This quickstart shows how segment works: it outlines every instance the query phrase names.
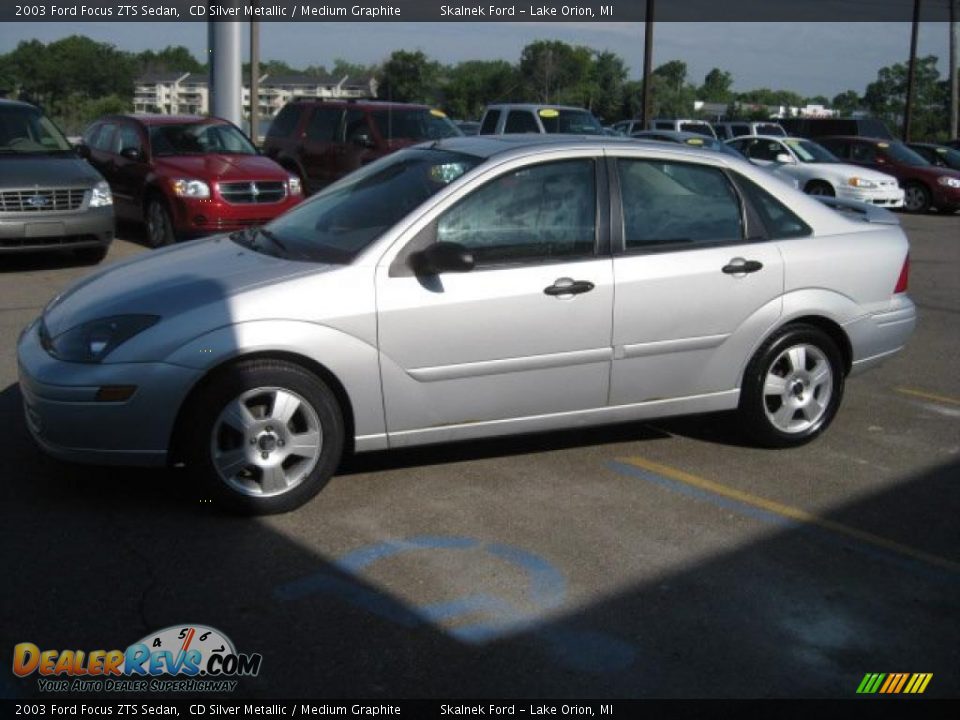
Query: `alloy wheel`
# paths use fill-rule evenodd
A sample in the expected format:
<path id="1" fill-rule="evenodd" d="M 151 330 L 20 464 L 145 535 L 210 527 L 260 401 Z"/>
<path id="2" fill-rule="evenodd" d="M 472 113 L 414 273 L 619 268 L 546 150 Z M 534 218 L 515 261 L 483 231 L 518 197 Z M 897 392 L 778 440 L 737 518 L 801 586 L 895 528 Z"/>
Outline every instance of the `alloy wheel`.
<path id="1" fill-rule="evenodd" d="M 788 347 L 779 354 L 768 369 L 763 385 L 763 403 L 767 418 L 774 427 L 785 433 L 801 433 L 821 422 L 827 411 L 833 391 L 833 371 L 829 360 L 822 350 L 813 344 L 805 343 Z"/>

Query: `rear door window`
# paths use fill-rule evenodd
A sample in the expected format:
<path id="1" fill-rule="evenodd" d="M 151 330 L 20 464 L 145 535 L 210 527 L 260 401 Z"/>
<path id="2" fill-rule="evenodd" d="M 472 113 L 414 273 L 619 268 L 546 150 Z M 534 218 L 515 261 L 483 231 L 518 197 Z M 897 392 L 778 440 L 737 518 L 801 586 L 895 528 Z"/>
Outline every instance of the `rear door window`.
<path id="1" fill-rule="evenodd" d="M 314 111 L 309 120 L 306 130 L 306 135 L 307 139 L 313 142 L 331 142 L 335 141 L 342 113 L 340 109 L 332 108 L 317 107 Z"/>
<path id="2" fill-rule="evenodd" d="M 627 250 L 646 251 L 692 249 L 704 246 L 740 241 L 745 237 L 739 197 L 723 170 L 710 166 L 680 162 L 618 158 L 617 165 L 622 198 L 624 243 Z"/>
<path id="3" fill-rule="evenodd" d="M 289 136 L 295 129 L 297 125 L 302 107 L 291 103 L 285 106 L 272 121 L 269 127 L 267 134 L 267 138 L 283 138 Z"/>
<path id="4" fill-rule="evenodd" d="M 535 118 L 531 112 L 526 110 L 511 110 L 508 115 L 504 129 L 504 133 L 540 133 L 540 128 Z"/>
<path id="5" fill-rule="evenodd" d="M 501 113 L 500 109 L 493 109 L 488 111 L 487 112 L 483 119 L 479 134 L 483 135 L 488 134 L 495 134 Z"/>

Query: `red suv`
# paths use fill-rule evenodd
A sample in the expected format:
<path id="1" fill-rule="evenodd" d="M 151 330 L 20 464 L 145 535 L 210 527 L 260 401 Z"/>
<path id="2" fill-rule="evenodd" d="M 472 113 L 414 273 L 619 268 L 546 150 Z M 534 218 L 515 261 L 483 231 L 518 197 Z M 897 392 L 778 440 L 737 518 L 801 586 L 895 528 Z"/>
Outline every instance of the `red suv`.
<path id="1" fill-rule="evenodd" d="M 902 142 L 890 140 L 849 136 L 819 137 L 818 142 L 838 157 L 850 163 L 872 168 L 896 177 L 905 192 L 904 207 L 911 212 L 925 212 L 932 207 L 948 212 L 960 209 L 960 172 L 934 166 Z"/>
<path id="2" fill-rule="evenodd" d="M 263 224 L 300 202 L 303 196 L 300 181 L 273 161 L 260 155 L 248 138 L 235 125 L 220 119 L 195 116 L 141 115 L 119 115 L 100 118 L 85 131 L 80 152 L 110 183 L 117 218 L 146 223 L 148 244 L 155 247 L 172 243 L 179 237 L 197 236 L 242 229 Z"/>
<path id="3" fill-rule="evenodd" d="M 302 180 L 307 191 L 314 192 L 363 165 L 404 147 L 424 141 L 463 135 L 442 111 L 424 105 L 352 100 L 327 100 L 306 98 L 295 100 L 284 106 L 270 125 L 264 144 L 264 152 Z"/>

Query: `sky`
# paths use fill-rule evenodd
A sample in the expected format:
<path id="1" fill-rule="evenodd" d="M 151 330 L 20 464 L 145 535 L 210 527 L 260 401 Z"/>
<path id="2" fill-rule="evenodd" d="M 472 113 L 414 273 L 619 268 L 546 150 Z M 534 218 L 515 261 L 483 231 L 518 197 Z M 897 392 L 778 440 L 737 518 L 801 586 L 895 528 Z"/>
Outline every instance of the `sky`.
<path id="1" fill-rule="evenodd" d="M 830 98 L 849 88 L 861 93 L 881 67 L 906 61 L 909 51 L 910 23 L 662 23 L 656 24 L 654 66 L 672 60 L 684 60 L 688 65 L 690 81 L 699 84 L 713 66 L 732 72 L 736 91 L 763 87 L 792 90 L 806 96 L 823 95 Z M 515 63 L 524 45 L 538 39 L 557 39 L 619 54 L 630 68 L 630 78 L 638 78 L 642 70 L 643 25 L 639 23 L 261 23 L 261 58 L 282 60 L 295 67 L 321 64 L 331 68 L 336 58 L 367 65 L 384 60 L 394 49 L 419 50 L 445 64 L 476 59 L 504 59 Z M 82 34 L 125 50 L 160 49 L 168 45 L 186 45 L 199 60 L 206 54 L 206 25 L 202 23 L 78 23 L 5 23 L 0 26 L 0 52 L 10 52 L 20 40 L 35 39 L 48 42 L 73 34 Z M 918 55 L 938 55 L 941 75 L 947 77 L 948 23 L 928 22 L 920 26 Z"/>

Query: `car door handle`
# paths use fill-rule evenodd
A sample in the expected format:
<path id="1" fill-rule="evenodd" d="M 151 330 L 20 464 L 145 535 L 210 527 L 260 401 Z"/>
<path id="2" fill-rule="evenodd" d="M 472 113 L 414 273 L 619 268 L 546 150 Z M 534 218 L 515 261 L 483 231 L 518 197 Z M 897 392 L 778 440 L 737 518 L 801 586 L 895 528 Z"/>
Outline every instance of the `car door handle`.
<path id="1" fill-rule="evenodd" d="M 570 278 L 558 278 L 553 285 L 544 288 L 544 293 L 551 296 L 570 295 L 585 293 L 594 289 L 594 283 L 587 281 L 576 281 Z"/>
<path id="2" fill-rule="evenodd" d="M 753 260 L 745 260 L 742 258 L 734 258 L 726 265 L 721 270 L 726 274 L 744 274 L 756 272 L 762 269 L 763 265 L 761 262 Z"/>

